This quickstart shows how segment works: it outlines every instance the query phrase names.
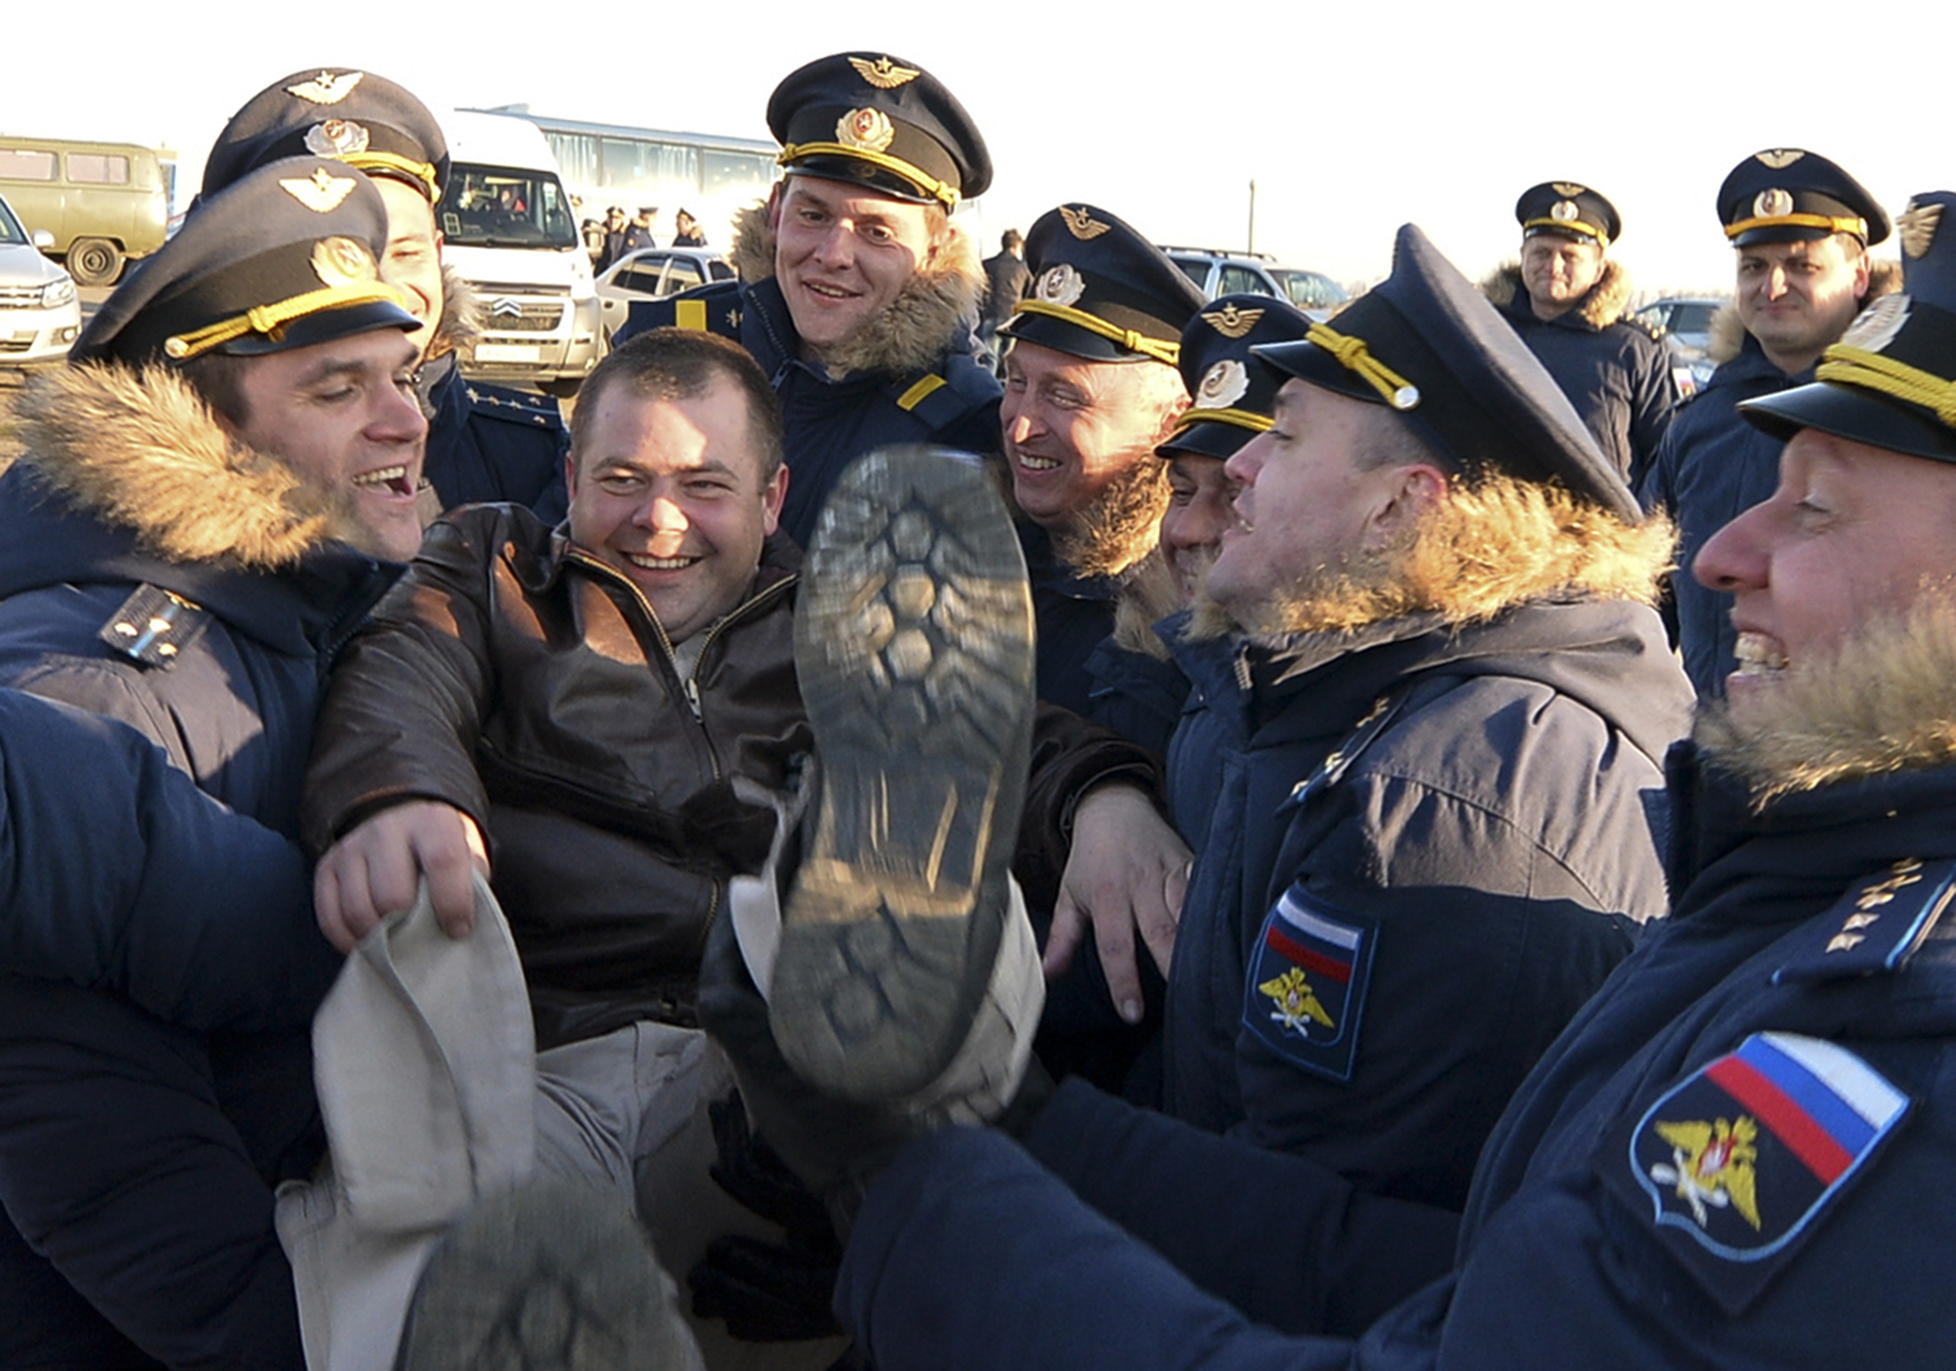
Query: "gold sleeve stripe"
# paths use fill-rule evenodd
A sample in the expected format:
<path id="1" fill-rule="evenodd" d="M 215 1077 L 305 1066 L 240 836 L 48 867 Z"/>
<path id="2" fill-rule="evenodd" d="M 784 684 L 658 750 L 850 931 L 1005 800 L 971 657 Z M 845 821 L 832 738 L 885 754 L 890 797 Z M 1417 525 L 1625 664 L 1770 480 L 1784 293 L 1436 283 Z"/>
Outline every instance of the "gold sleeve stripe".
<path id="1" fill-rule="evenodd" d="M 705 302 L 700 300 L 680 300 L 675 302 L 675 325 L 680 328 L 695 331 L 708 331 L 708 316 Z"/>

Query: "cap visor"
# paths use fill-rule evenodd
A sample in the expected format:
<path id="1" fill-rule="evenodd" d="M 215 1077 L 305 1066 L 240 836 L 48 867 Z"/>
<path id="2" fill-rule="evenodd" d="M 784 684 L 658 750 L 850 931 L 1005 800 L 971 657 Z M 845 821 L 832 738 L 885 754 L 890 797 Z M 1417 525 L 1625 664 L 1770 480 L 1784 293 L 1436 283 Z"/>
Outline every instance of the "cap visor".
<path id="1" fill-rule="evenodd" d="M 1830 382 L 1815 382 L 1742 404 L 1739 411 L 1755 426 L 1781 440 L 1791 439 L 1798 431 L 1809 428 L 1851 441 L 1932 460 L 1956 462 L 1956 430 L 1921 416 L 1913 408 L 1857 388 Z"/>

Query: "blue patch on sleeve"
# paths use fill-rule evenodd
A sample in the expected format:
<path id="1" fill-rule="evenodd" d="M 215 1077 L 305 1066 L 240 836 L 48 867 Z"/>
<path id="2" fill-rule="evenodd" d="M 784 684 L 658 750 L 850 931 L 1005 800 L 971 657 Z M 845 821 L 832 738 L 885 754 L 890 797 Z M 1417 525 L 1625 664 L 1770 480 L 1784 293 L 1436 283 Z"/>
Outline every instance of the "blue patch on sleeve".
<path id="1" fill-rule="evenodd" d="M 1360 1030 L 1378 934 L 1377 921 L 1319 903 L 1300 881 L 1290 887 L 1267 914 L 1250 957 L 1245 986 L 1244 1028 L 1281 1058 L 1307 1070 L 1341 1082 L 1350 1081 L 1354 1070 Z"/>

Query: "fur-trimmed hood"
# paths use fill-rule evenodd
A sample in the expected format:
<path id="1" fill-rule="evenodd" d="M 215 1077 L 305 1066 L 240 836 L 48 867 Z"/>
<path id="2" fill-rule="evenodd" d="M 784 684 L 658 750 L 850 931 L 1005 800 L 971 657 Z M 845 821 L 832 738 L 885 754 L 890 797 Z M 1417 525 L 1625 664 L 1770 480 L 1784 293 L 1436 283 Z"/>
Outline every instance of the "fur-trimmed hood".
<path id="1" fill-rule="evenodd" d="M 1709 325 L 1708 357 L 1717 366 L 1735 359 L 1740 354 L 1749 335 L 1741 321 L 1735 304 L 1727 303 L 1716 311 Z M 1862 310 L 1877 299 L 1900 291 L 1903 283 L 1901 266 L 1898 262 L 1871 259 L 1869 289 L 1861 304 Z"/>
<path id="2" fill-rule="evenodd" d="M 1956 599 L 1946 593 L 1925 596 L 1907 614 L 1862 628 L 1829 661 L 1790 670 L 1762 700 L 1721 703 L 1702 712 L 1693 738 L 1716 765 L 1742 780 L 1759 808 L 1777 797 L 1848 781 L 1956 764 Z"/>
<path id="3" fill-rule="evenodd" d="M 1632 287 L 1630 275 L 1616 260 L 1605 258 L 1598 281 L 1575 307 L 1575 314 L 1592 329 L 1599 330 L 1627 316 L 1632 296 Z M 1521 269 L 1518 261 L 1509 261 L 1498 266 L 1479 286 L 1483 293 L 1497 308 L 1507 310 L 1523 291 Z"/>
<path id="4" fill-rule="evenodd" d="M 949 227 L 950 239 L 933 264 L 918 268 L 875 326 L 822 359 L 836 376 L 878 371 L 906 374 L 932 369 L 949 348 L 958 344 L 976 321 L 987 283 L 978 252 L 966 228 L 954 222 Z M 742 280 L 751 283 L 774 276 L 776 241 L 768 222 L 767 204 L 750 205 L 736 216 L 731 258 Z"/>
<path id="5" fill-rule="evenodd" d="M 1283 602 L 1261 607 L 1245 621 L 1207 600 L 1199 602 L 1191 630 L 1196 637 L 1213 637 L 1242 627 L 1258 638 L 1272 640 L 1298 634 L 1352 634 L 1375 624 L 1424 613 L 1451 627 L 1486 622 L 1515 606 L 1536 600 L 1582 598 L 1655 604 L 1662 576 L 1671 569 L 1676 531 L 1660 514 L 1632 524 L 1560 488 L 1495 474 L 1454 492 L 1413 531 L 1410 539 L 1343 573 L 1324 572 L 1308 586 L 1296 586 Z"/>
<path id="6" fill-rule="evenodd" d="M 307 552 L 357 531 L 344 498 L 316 489 L 282 461 L 244 445 L 224 430 L 206 404 L 172 368 L 161 365 L 140 369 L 116 363 L 57 368 L 32 379 L 17 405 L 18 433 L 25 451 L 16 461 L 65 502 L 110 524 L 129 528 L 146 550 L 171 562 L 199 562 L 227 558 L 251 570 L 290 568 Z"/>

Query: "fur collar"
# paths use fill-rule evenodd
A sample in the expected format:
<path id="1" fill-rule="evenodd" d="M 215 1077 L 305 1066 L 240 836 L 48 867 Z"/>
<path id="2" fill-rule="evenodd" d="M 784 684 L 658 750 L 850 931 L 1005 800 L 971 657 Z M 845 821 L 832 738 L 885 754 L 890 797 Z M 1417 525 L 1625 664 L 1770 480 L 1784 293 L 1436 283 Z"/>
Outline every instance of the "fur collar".
<path id="1" fill-rule="evenodd" d="M 824 360 L 835 377 L 881 370 L 902 375 L 931 370 L 977 319 L 986 281 L 976 248 L 964 226 L 952 222 L 949 241 L 935 264 L 916 271 L 879 321 Z M 730 256 L 742 280 L 751 283 L 774 276 L 776 238 L 768 226 L 766 202 L 743 209 L 735 218 L 735 235 Z"/>
<path id="2" fill-rule="evenodd" d="M 1655 605 L 1661 577 L 1671 568 L 1675 531 L 1660 515 L 1632 524 L 1562 489 L 1496 474 L 1469 488 L 1457 488 L 1412 534 L 1407 543 L 1384 551 L 1364 565 L 1336 573 L 1328 571 L 1242 622 L 1206 598 L 1199 600 L 1191 630 L 1195 637 L 1215 637 L 1242 627 L 1258 638 L 1275 639 L 1299 633 L 1351 633 L 1368 626 L 1418 613 L 1436 614 L 1441 623 L 1456 626 L 1489 621 L 1508 608 L 1532 600 L 1577 596 Z"/>
<path id="3" fill-rule="evenodd" d="M 319 545 L 355 531 L 344 501 L 308 485 L 284 462 L 243 445 L 221 428 L 211 411 L 175 370 L 161 364 L 139 370 L 120 363 L 57 368 L 33 378 L 17 405 L 23 464 L 69 504 L 112 524 L 131 528 L 146 548 L 169 561 L 189 562 L 228 557 L 253 570 L 286 569 Z"/>
<path id="4" fill-rule="evenodd" d="M 1740 320 L 1735 304 L 1728 303 L 1715 312 L 1709 328 L 1710 336 L 1707 355 L 1715 365 L 1721 365 L 1734 359 L 1740 354 L 1749 335 Z M 1898 292 L 1902 289 L 1902 270 L 1898 261 L 1870 260 L 1870 287 L 1861 304 L 1862 309 L 1881 297 Z"/>
<path id="5" fill-rule="evenodd" d="M 1606 258 L 1598 281 L 1575 308 L 1575 312 L 1590 328 L 1599 330 L 1625 317 L 1628 312 L 1632 293 L 1630 275 L 1615 260 Z M 1481 284 L 1482 293 L 1497 307 L 1506 310 L 1523 291 L 1520 265 L 1516 260 L 1501 264 Z"/>
<path id="6" fill-rule="evenodd" d="M 479 300 L 472 287 L 452 265 L 444 264 L 442 270 L 443 308 L 423 360 L 431 362 L 452 351 L 469 358 L 482 335 Z"/>
<path id="7" fill-rule="evenodd" d="M 1718 766 L 1746 784 L 1758 809 L 1780 796 L 1850 780 L 1945 766 L 1956 758 L 1956 599 L 1947 593 L 1926 595 L 1904 615 L 1862 629 L 1830 660 L 1790 671 L 1763 699 L 1712 705 L 1702 712 L 1693 737 Z"/>

